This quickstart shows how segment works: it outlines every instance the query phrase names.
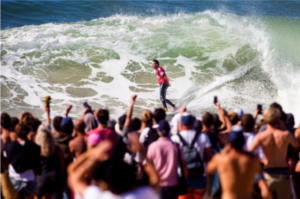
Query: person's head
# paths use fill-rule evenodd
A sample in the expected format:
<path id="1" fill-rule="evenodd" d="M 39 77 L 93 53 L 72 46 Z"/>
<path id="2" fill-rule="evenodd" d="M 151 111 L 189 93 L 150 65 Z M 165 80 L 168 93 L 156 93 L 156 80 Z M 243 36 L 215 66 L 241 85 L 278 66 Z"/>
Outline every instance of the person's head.
<path id="1" fill-rule="evenodd" d="M 30 128 L 25 124 L 24 123 L 20 123 L 16 125 L 15 128 L 15 132 L 18 138 L 23 139 L 21 140 L 26 140 L 27 138 L 28 133 L 30 132 Z"/>
<path id="2" fill-rule="evenodd" d="M 181 120 L 181 125 L 183 129 L 181 130 L 188 130 L 193 129 L 195 120 L 194 116 L 193 116 L 190 114 L 186 112 L 181 116 L 180 122 Z"/>
<path id="3" fill-rule="evenodd" d="M 277 108 L 270 108 L 266 110 L 263 113 L 263 118 L 266 123 L 272 126 L 275 126 L 280 120 L 280 110 Z"/>
<path id="4" fill-rule="evenodd" d="M 125 123 L 126 118 L 126 114 L 124 114 L 118 118 L 118 122 L 120 130 L 122 131 Z"/>
<path id="5" fill-rule="evenodd" d="M 234 111 L 238 116 L 238 119 L 241 120 L 242 116 L 243 118 L 244 113 L 243 109 L 239 108 L 235 108 Z"/>
<path id="6" fill-rule="evenodd" d="M 20 122 L 26 124 L 26 125 L 31 126 L 32 123 L 34 119 L 33 115 L 29 112 L 22 112 L 19 116 L 19 118 Z"/>
<path id="7" fill-rule="evenodd" d="M 1 127 L 5 129 L 9 130 L 10 126 L 11 120 L 10 116 L 6 113 L 2 113 L 1 116 Z"/>
<path id="8" fill-rule="evenodd" d="M 41 147 L 41 152 L 42 156 L 46 156 L 47 157 L 55 153 L 55 145 L 54 140 L 52 136 L 50 126 L 45 124 L 41 124 L 38 128 L 37 130 L 37 134 L 35 139 L 35 143 Z"/>
<path id="9" fill-rule="evenodd" d="M 130 122 L 129 126 L 129 130 L 130 132 L 135 131 L 136 131 L 140 130 L 141 126 L 141 122 L 139 118 L 133 118 Z"/>
<path id="10" fill-rule="evenodd" d="M 193 129 L 197 132 L 201 132 L 202 130 L 202 122 L 198 120 L 196 120 L 194 124 L 194 125 Z"/>
<path id="11" fill-rule="evenodd" d="M 232 127 L 229 137 L 229 140 L 232 147 L 237 150 L 242 150 L 243 148 L 243 146 L 245 141 L 243 133 L 243 130 L 241 126 L 236 125 Z"/>
<path id="12" fill-rule="evenodd" d="M 153 122 L 153 114 L 150 110 L 147 110 L 143 111 L 141 120 L 142 120 L 143 123 L 147 126 L 152 126 Z"/>
<path id="13" fill-rule="evenodd" d="M 60 127 L 60 132 L 67 133 L 65 134 L 72 135 L 74 126 L 73 123 L 72 119 L 70 117 L 66 117 L 62 119 Z"/>
<path id="14" fill-rule="evenodd" d="M 270 107 L 271 108 L 275 108 L 279 110 L 280 112 L 280 120 L 283 120 L 281 121 L 286 122 L 286 117 L 287 117 L 284 111 L 283 110 L 281 105 L 275 102 L 271 104 Z"/>
<path id="15" fill-rule="evenodd" d="M 222 123 L 219 118 L 218 114 L 212 114 L 214 121 L 213 126 L 212 127 L 213 131 L 217 132 L 222 125 Z"/>
<path id="16" fill-rule="evenodd" d="M 166 113 L 164 109 L 160 108 L 156 109 L 155 108 L 154 115 L 154 119 L 156 123 L 157 125 L 161 119 L 162 120 L 166 118 Z"/>
<path id="17" fill-rule="evenodd" d="M 107 126 L 109 129 L 114 130 L 115 130 L 116 121 L 113 119 L 112 119 L 108 121 Z"/>
<path id="18" fill-rule="evenodd" d="M 228 116 L 230 121 L 232 125 L 236 125 L 239 120 L 238 114 L 234 112 L 230 112 L 229 114 L 228 112 Z"/>
<path id="19" fill-rule="evenodd" d="M 85 134 L 85 126 L 86 128 L 84 121 L 81 119 L 77 119 L 75 122 L 74 129 L 75 129 L 77 133 Z"/>
<path id="20" fill-rule="evenodd" d="M 37 132 L 38 127 L 43 123 L 38 119 L 37 118 L 33 118 L 33 120 L 31 124 L 32 130 L 33 132 Z"/>
<path id="21" fill-rule="evenodd" d="M 242 116 L 241 123 L 244 132 L 252 132 L 254 129 L 255 122 L 253 116 L 250 114 L 246 114 Z"/>
<path id="22" fill-rule="evenodd" d="M 287 114 L 286 123 L 288 125 L 293 128 L 295 124 L 294 118 L 293 114 L 289 114 L 291 113 Z"/>
<path id="23" fill-rule="evenodd" d="M 116 159 L 112 158 L 114 159 L 109 159 L 103 162 L 96 162 L 93 166 L 91 170 L 91 175 L 95 181 L 99 184 L 102 189 L 105 188 L 115 194 L 121 194 L 123 193 L 131 190 L 135 181 L 135 176 L 134 169 L 124 162 L 120 160 Z M 104 182 L 105 186 L 101 187 L 102 186 Z"/>
<path id="24" fill-rule="evenodd" d="M 162 137 L 169 137 L 170 131 L 170 127 L 168 121 L 164 120 L 161 120 L 158 124 L 158 134 Z"/>
<path id="25" fill-rule="evenodd" d="M 159 68 L 159 61 L 157 60 L 153 60 L 152 62 L 152 66 L 155 70 L 158 66 Z"/>
<path id="26" fill-rule="evenodd" d="M 60 131 L 60 125 L 63 118 L 64 117 L 59 116 L 55 116 L 57 117 L 54 117 L 53 121 L 53 125 L 54 129 L 58 132 Z"/>
<path id="27" fill-rule="evenodd" d="M 97 114 L 97 118 L 100 124 L 105 125 L 107 125 L 107 123 L 109 119 L 109 111 L 105 109 L 100 109 Z"/>
<path id="28" fill-rule="evenodd" d="M 97 128 L 97 122 L 94 115 L 92 113 L 88 113 L 84 115 L 83 120 L 83 121 L 85 125 L 85 132 L 87 132 L 96 128 Z"/>
<path id="29" fill-rule="evenodd" d="M 16 117 L 11 117 L 10 130 L 13 131 L 14 131 L 15 127 L 19 122 L 19 119 Z"/>
<path id="30" fill-rule="evenodd" d="M 208 128 L 209 128 L 213 125 L 214 121 L 213 115 L 211 113 L 207 112 L 206 111 L 202 117 L 202 121 L 203 125 L 207 127 Z"/>

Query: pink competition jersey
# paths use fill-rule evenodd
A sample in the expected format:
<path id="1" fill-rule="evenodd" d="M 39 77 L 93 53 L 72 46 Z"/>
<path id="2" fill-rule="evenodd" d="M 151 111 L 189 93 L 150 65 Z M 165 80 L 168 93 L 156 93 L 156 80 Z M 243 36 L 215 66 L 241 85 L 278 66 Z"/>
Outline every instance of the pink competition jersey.
<path id="1" fill-rule="evenodd" d="M 165 72 L 163 68 L 159 66 L 158 68 L 157 66 L 156 72 L 157 78 L 158 76 L 158 83 L 161 84 L 167 82 L 164 78 L 164 76 L 166 76 Z"/>

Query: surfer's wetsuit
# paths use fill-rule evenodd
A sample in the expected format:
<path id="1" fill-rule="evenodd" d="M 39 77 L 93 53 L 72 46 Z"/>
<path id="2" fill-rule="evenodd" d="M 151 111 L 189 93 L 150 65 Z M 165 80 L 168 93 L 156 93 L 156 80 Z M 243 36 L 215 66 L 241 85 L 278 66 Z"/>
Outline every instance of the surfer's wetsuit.
<path id="1" fill-rule="evenodd" d="M 172 102 L 167 99 L 166 98 L 166 93 L 168 86 L 168 82 L 166 81 L 164 77 L 166 76 L 164 69 L 159 66 L 159 67 L 156 68 L 156 74 L 158 78 L 158 82 L 160 85 L 160 99 L 165 109 L 166 107 L 167 109 L 166 103 L 173 107 L 174 109 L 175 105 Z"/>

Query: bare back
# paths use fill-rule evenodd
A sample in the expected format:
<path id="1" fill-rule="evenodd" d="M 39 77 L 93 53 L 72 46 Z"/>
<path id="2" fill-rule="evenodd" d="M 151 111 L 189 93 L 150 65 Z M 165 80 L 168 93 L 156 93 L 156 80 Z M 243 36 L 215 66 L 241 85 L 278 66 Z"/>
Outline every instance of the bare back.
<path id="1" fill-rule="evenodd" d="M 288 131 L 284 131 L 276 129 L 267 129 L 257 135 L 257 142 L 262 146 L 264 154 L 265 154 L 265 169 L 270 168 L 281 168 L 286 167 L 288 166 L 286 160 L 287 152 L 289 144 L 292 144 L 293 138 L 293 137 Z"/>
<path id="2" fill-rule="evenodd" d="M 76 158 L 87 150 L 87 136 L 85 135 L 80 135 L 78 136 L 72 140 L 71 140 L 69 144 L 70 150 L 70 152 L 74 155 L 72 156 Z"/>
<path id="3" fill-rule="evenodd" d="M 251 198 L 251 193 L 253 185 L 255 174 L 260 171 L 260 162 L 258 158 L 251 154 L 246 153 L 242 152 L 238 152 L 232 148 L 227 154 L 223 154 L 215 155 L 212 161 L 216 168 L 219 172 L 222 189 L 223 193 L 222 195 L 222 199 L 246 199 Z"/>

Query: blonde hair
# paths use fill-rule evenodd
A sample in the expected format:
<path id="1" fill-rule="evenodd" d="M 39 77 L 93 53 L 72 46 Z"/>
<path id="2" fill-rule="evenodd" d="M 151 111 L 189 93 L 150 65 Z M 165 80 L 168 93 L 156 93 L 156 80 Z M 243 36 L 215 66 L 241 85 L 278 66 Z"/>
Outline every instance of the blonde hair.
<path id="1" fill-rule="evenodd" d="M 153 113 L 149 110 L 144 110 L 142 114 L 142 120 L 141 118 L 142 122 L 143 122 L 147 125 L 151 125 L 153 122 Z"/>
<path id="2" fill-rule="evenodd" d="M 33 115 L 29 112 L 22 112 L 19 116 L 19 120 L 20 122 L 25 124 L 29 126 L 31 126 L 32 123 L 34 118 L 33 119 Z"/>
<path id="3" fill-rule="evenodd" d="M 266 110 L 263 113 L 263 118 L 266 123 L 272 125 L 272 126 L 277 124 L 280 119 L 280 111 L 278 109 L 274 108 L 270 108 Z"/>
<path id="4" fill-rule="evenodd" d="M 41 124 L 38 129 L 37 132 L 36 138 L 35 140 L 36 144 L 40 146 L 41 148 L 41 155 L 47 157 L 55 153 L 55 145 L 53 137 L 51 133 L 51 131 L 49 125 L 43 124 Z"/>

